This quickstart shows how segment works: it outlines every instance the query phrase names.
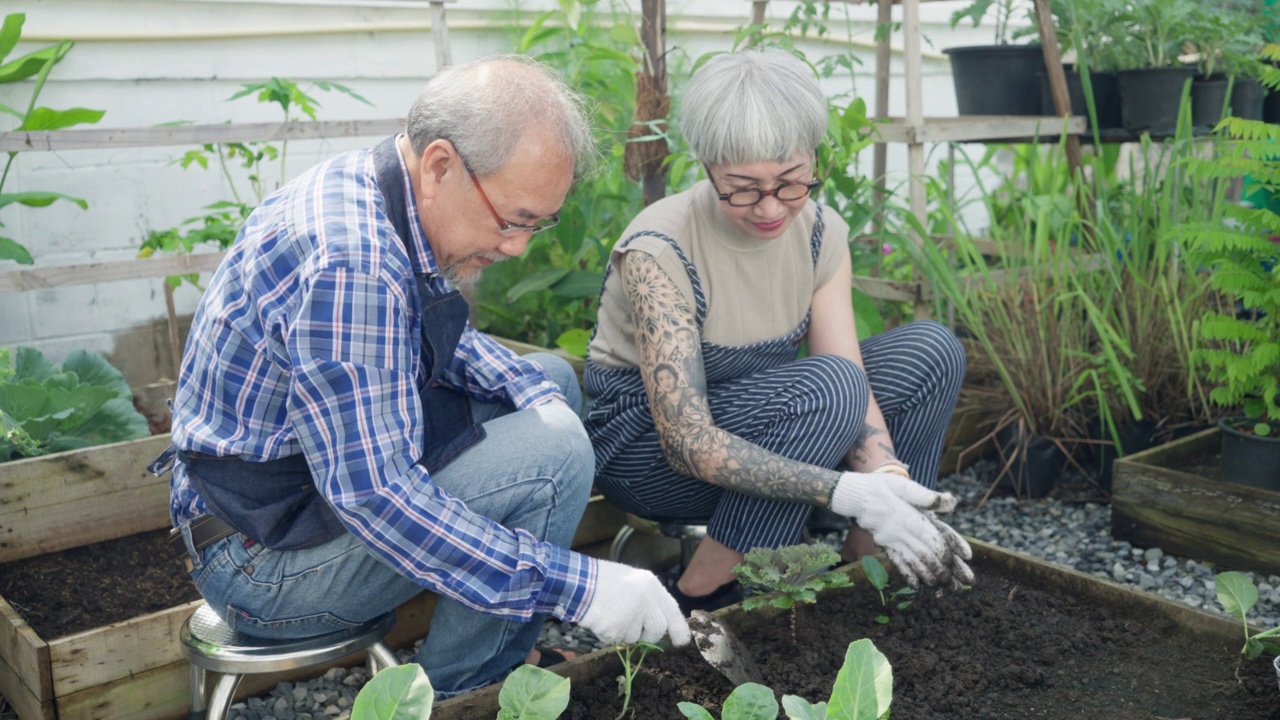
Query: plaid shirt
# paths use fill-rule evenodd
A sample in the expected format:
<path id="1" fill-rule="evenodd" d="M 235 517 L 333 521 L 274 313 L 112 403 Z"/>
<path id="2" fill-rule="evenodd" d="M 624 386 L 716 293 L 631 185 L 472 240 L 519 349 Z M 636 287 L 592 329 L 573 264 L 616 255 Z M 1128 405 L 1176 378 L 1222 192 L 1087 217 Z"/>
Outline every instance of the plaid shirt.
<path id="1" fill-rule="evenodd" d="M 525 530 L 511 530 L 475 513 L 434 484 L 418 460 L 424 431 L 418 389 L 427 380 L 421 357 L 420 307 L 414 267 L 442 289 L 446 288 L 415 212 L 410 221 L 413 237 L 402 244 L 386 215 L 370 149 L 341 155 L 311 170 L 263 202 L 249 218 L 228 255 L 214 275 L 194 317 L 178 385 L 171 436 L 181 450 L 264 461 L 304 453 L 317 486 L 348 529 L 397 570 L 420 585 L 487 613 L 525 618 L 545 612 L 568 621 L 577 621 L 594 593 L 595 560 L 539 540 Z M 446 377 L 447 383 L 475 398 L 526 408 L 564 398 L 537 365 L 523 360 L 471 327 L 466 328 Z M 171 515 L 175 526 L 207 511 L 179 462 L 171 479 Z M 401 158 L 407 208 L 416 207 Z"/>

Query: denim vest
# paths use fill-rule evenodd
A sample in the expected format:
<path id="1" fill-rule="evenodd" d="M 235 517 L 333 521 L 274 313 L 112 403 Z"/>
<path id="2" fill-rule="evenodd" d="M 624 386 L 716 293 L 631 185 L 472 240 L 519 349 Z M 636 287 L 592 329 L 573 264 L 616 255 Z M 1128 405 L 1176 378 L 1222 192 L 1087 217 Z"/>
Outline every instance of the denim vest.
<path id="1" fill-rule="evenodd" d="M 318 491 L 304 456 L 300 454 L 266 462 L 243 462 L 237 457 L 218 458 L 202 454 L 177 452 L 178 460 L 185 464 L 191 481 L 211 512 L 249 538 L 275 550 L 293 550 L 317 545 L 339 536 L 345 530 L 332 507 Z M 457 290 L 440 292 L 415 268 L 415 278 L 421 305 L 422 361 L 429 374 L 419 394 L 424 417 L 424 447 L 418 464 L 435 473 L 484 437 L 484 429 L 472 420 L 470 398 L 440 382 L 466 327 L 469 305 Z M 387 204 L 387 213 L 412 262 L 414 254 L 408 242 L 411 220 L 394 136 L 381 143 L 373 150 L 377 182 Z"/>

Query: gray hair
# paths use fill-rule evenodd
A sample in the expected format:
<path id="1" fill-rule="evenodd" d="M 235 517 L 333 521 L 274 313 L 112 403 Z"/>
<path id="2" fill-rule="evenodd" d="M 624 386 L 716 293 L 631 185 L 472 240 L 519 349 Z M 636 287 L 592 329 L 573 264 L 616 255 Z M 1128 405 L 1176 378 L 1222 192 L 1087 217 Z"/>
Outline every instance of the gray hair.
<path id="1" fill-rule="evenodd" d="M 407 134 L 415 154 L 420 155 L 431 142 L 444 138 L 452 143 L 473 173 L 481 177 L 497 172 L 508 162 L 525 130 L 547 131 L 559 139 L 564 151 L 574 159 L 575 178 L 586 174 L 598 155 L 591 131 L 585 99 L 561 80 L 548 66 L 522 55 L 505 54 L 482 58 L 444 69 L 431 78 L 412 104 L 407 121 Z"/>
<path id="2" fill-rule="evenodd" d="M 800 153 L 812 153 L 822 141 L 828 127 L 828 104 L 810 67 L 789 52 L 774 47 L 720 54 L 713 57 L 694 73 L 683 92 L 682 132 L 695 157 L 710 165 L 768 161 L 783 162 Z"/>

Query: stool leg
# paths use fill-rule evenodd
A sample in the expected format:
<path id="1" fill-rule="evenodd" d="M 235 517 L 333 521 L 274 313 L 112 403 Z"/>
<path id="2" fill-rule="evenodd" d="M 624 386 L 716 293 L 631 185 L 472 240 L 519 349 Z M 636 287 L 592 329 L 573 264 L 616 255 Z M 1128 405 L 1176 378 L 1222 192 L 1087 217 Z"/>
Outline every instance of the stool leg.
<path id="1" fill-rule="evenodd" d="M 207 674 L 204 669 L 193 664 L 189 666 L 190 702 L 189 720 L 205 720 L 207 716 Z"/>
<path id="2" fill-rule="evenodd" d="M 367 649 L 367 659 L 370 673 L 370 677 L 377 674 L 380 670 L 396 666 L 399 664 L 394 652 L 381 642 L 376 642 Z"/>
<path id="3" fill-rule="evenodd" d="M 242 675 L 237 673 L 229 673 L 225 674 L 218 674 L 209 696 L 208 715 L 208 720 L 225 720 L 236 690 L 241 679 Z"/>
<path id="4" fill-rule="evenodd" d="M 635 532 L 635 528 L 628 525 L 623 525 L 618 531 L 611 545 L 610 554 L 610 559 L 614 562 L 623 562 L 622 558 L 627 544 L 632 536 Z"/>

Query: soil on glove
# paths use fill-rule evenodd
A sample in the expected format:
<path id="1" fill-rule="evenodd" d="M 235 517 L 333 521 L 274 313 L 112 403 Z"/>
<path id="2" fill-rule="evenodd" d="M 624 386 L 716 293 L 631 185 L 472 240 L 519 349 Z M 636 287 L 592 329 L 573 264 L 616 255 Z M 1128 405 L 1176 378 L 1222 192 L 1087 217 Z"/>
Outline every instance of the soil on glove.
<path id="1" fill-rule="evenodd" d="M 978 582 L 972 590 L 957 594 L 919 593 L 912 607 L 894 612 L 889 625 L 876 624 L 873 617 L 882 613 L 879 598 L 867 585 L 823 597 L 818 605 L 801 607 L 797 619 L 797 641 L 793 644 L 785 612 L 755 628 L 738 631 L 780 702 L 783 694 L 798 695 L 812 702 L 827 701 L 849 642 L 868 636 L 893 665 L 892 720 L 1071 718 L 1105 718 L 1109 720 L 1280 720 L 1280 689 L 1269 658 L 1240 662 L 1239 645 L 1211 648 L 1166 620 L 1131 616 L 1063 593 L 1037 591 L 986 568 L 978 568 Z M 631 718 L 684 718 L 676 704 L 683 701 L 703 705 L 716 717 L 733 686 L 705 663 L 695 650 L 681 649 L 650 655 L 633 685 Z M 621 707 L 616 676 L 574 683 L 568 717 L 579 720 L 616 717 Z"/>
<path id="2" fill-rule="evenodd" d="M 167 541 L 167 529 L 149 532 L 16 561 L 0 565 L 0 594 L 43 639 L 49 640 L 170 608 L 200 599 L 198 591 Z"/>

